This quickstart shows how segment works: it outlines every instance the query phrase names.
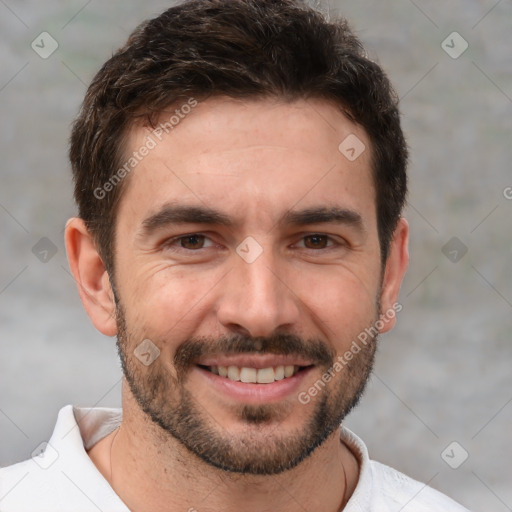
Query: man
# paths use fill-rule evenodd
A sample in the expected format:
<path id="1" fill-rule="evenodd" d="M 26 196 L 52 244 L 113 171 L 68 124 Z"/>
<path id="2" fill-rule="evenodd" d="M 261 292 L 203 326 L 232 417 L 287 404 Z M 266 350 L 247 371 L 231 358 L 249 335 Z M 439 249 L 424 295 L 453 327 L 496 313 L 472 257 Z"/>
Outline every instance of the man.
<path id="1" fill-rule="evenodd" d="M 0 510 L 210 511 L 303 510 L 311 511 L 459 511 L 466 510 L 438 492 L 370 459 L 363 441 L 339 424 L 358 402 L 372 368 L 378 333 L 390 330 L 401 307 L 397 296 L 408 262 L 408 224 L 401 216 L 406 193 L 406 151 L 395 95 L 383 70 L 366 58 L 361 45 L 343 21 L 328 23 L 317 13 L 292 0 L 193 0 L 171 9 L 141 25 L 93 79 L 73 129 L 70 152 L 79 217 L 68 220 L 65 237 L 69 261 L 84 307 L 98 331 L 116 337 L 124 374 L 122 410 L 63 407 L 46 451 L 37 458 L 0 470 Z"/>

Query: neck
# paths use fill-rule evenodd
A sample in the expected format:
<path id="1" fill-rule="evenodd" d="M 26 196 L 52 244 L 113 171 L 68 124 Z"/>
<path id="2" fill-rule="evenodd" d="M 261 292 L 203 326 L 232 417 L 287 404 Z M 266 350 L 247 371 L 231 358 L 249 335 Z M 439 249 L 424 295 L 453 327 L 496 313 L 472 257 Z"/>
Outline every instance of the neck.
<path id="1" fill-rule="evenodd" d="M 310 457 L 292 469 L 276 475 L 245 475 L 226 472 L 208 465 L 186 449 L 179 442 L 156 425 L 139 409 L 132 397 L 123 392 L 123 421 L 118 429 L 98 443 L 88 454 L 117 494 L 133 512 L 151 511 L 155 512 L 181 510 L 205 512 L 223 510 L 227 512 L 274 510 L 286 512 L 303 508 L 309 511 L 337 512 L 342 509 L 357 484 L 358 470 L 357 461 L 346 445 L 340 442 L 339 431 L 335 431 Z"/>

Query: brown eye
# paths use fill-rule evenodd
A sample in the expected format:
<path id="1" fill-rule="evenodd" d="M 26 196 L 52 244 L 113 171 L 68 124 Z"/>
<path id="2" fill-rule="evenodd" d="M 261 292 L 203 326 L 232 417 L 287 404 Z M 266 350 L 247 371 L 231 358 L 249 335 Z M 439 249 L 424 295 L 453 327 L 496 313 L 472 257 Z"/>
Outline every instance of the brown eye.
<path id="1" fill-rule="evenodd" d="M 200 255 L 203 255 L 204 251 L 208 251 L 210 249 L 214 249 L 216 246 L 213 240 L 206 235 L 199 233 L 184 234 L 186 235 L 177 236 L 162 243 L 162 248 L 166 251 L 174 252 L 178 254 L 191 256 L 191 252 L 196 252 Z"/>
<path id="2" fill-rule="evenodd" d="M 193 235 L 188 235 L 180 238 L 180 247 L 186 249 L 191 250 L 195 250 L 203 248 L 206 236 L 198 234 L 191 234 Z"/>
<path id="3" fill-rule="evenodd" d="M 328 247 L 329 237 L 326 235 L 315 234 L 309 235 L 304 237 L 304 244 L 306 248 L 311 249 L 323 249 Z"/>

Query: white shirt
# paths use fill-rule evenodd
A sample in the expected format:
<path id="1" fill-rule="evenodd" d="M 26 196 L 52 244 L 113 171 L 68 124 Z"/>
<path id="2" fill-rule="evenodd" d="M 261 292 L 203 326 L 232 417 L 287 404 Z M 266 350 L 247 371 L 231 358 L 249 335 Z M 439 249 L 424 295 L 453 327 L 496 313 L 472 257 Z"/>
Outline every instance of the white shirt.
<path id="1" fill-rule="evenodd" d="M 0 469 L 0 512 L 98 512 L 129 512 L 128 508 L 115 493 L 85 452 L 120 425 L 122 414 L 121 409 L 98 408 L 80 408 L 67 405 L 60 410 L 53 434 L 44 452 L 26 461 Z M 369 459 L 367 448 L 360 438 L 344 427 L 340 428 L 340 436 L 358 459 L 360 472 L 356 488 L 343 512 L 468 512 L 468 510 L 439 492 L 389 467 Z"/>

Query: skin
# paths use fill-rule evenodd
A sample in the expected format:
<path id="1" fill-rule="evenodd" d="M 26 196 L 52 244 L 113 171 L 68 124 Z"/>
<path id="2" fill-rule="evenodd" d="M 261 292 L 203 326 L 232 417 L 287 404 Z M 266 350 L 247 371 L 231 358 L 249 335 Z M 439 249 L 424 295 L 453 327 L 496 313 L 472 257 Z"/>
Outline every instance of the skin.
<path id="1" fill-rule="evenodd" d="M 348 120 L 336 107 L 322 100 L 283 102 L 267 100 L 243 101 L 212 97 L 199 105 L 143 159 L 131 174 L 119 206 L 116 228 L 115 277 L 116 293 L 123 306 L 127 331 L 125 339 L 131 363 L 136 367 L 132 351 L 143 338 L 154 340 L 161 352 L 157 363 L 177 377 L 171 361 L 183 339 L 240 334 L 251 337 L 268 337 L 277 332 L 297 334 L 304 340 L 318 339 L 335 354 L 343 354 L 360 332 L 378 318 L 377 302 L 385 313 L 397 302 L 400 286 L 408 264 L 408 225 L 404 218 L 398 222 L 384 269 L 380 257 L 369 141 L 364 129 Z M 297 510 L 297 502 L 308 511 L 338 511 L 357 486 L 358 461 L 334 431 L 310 456 L 291 469 L 275 475 L 252 475 L 223 471 L 197 457 L 145 415 L 124 378 L 123 385 L 123 420 L 120 428 L 100 441 L 88 452 L 92 460 L 127 506 L 133 511 L 166 510 L 230 511 Z M 215 390 L 197 370 L 189 369 L 184 376 L 184 385 L 208 424 L 235 441 L 251 439 L 252 447 L 264 447 L 278 437 L 292 440 L 313 416 L 319 395 L 303 406 L 294 394 L 267 405 L 273 421 L 253 426 L 240 418 L 241 404 Z M 118 333 L 114 296 L 108 274 L 82 219 L 69 219 L 65 232 L 68 257 L 85 308 L 97 330 L 110 337 Z M 169 225 L 148 236 L 141 236 L 142 221 L 170 201 L 218 208 L 237 221 L 234 227 L 196 224 Z M 362 227 L 330 223 L 286 227 L 278 222 L 288 210 L 324 205 L 337 206 L 359 213 Z M 209 237 L 205 247 L 194 251 L 163 244 L 170 239 L 197 232 Z M 349 134 L 355 134 L 367 148 L 355 161 L 349 161 L 337 148 Z M 262 254 L 249 264 L 235 252 L 238 245 L 249 235 L 262 247 Z M 132 151 L 140 147 L 151 130 L 134 126 L 128 142 Z M 305 391 L 321 377 L 326 368 L 314 367 L 301 382 L 300 390 Z M 343 372 L 325 387 L 331 397 L 351 380 Z M 311 247 L 310 235 L 319 234 L 331 236 L 326 247 Z M 386 321 L 381 333 L 392 329 L 395 319 Z M 148 370 L 138 366 L 141 379 Z"/>

